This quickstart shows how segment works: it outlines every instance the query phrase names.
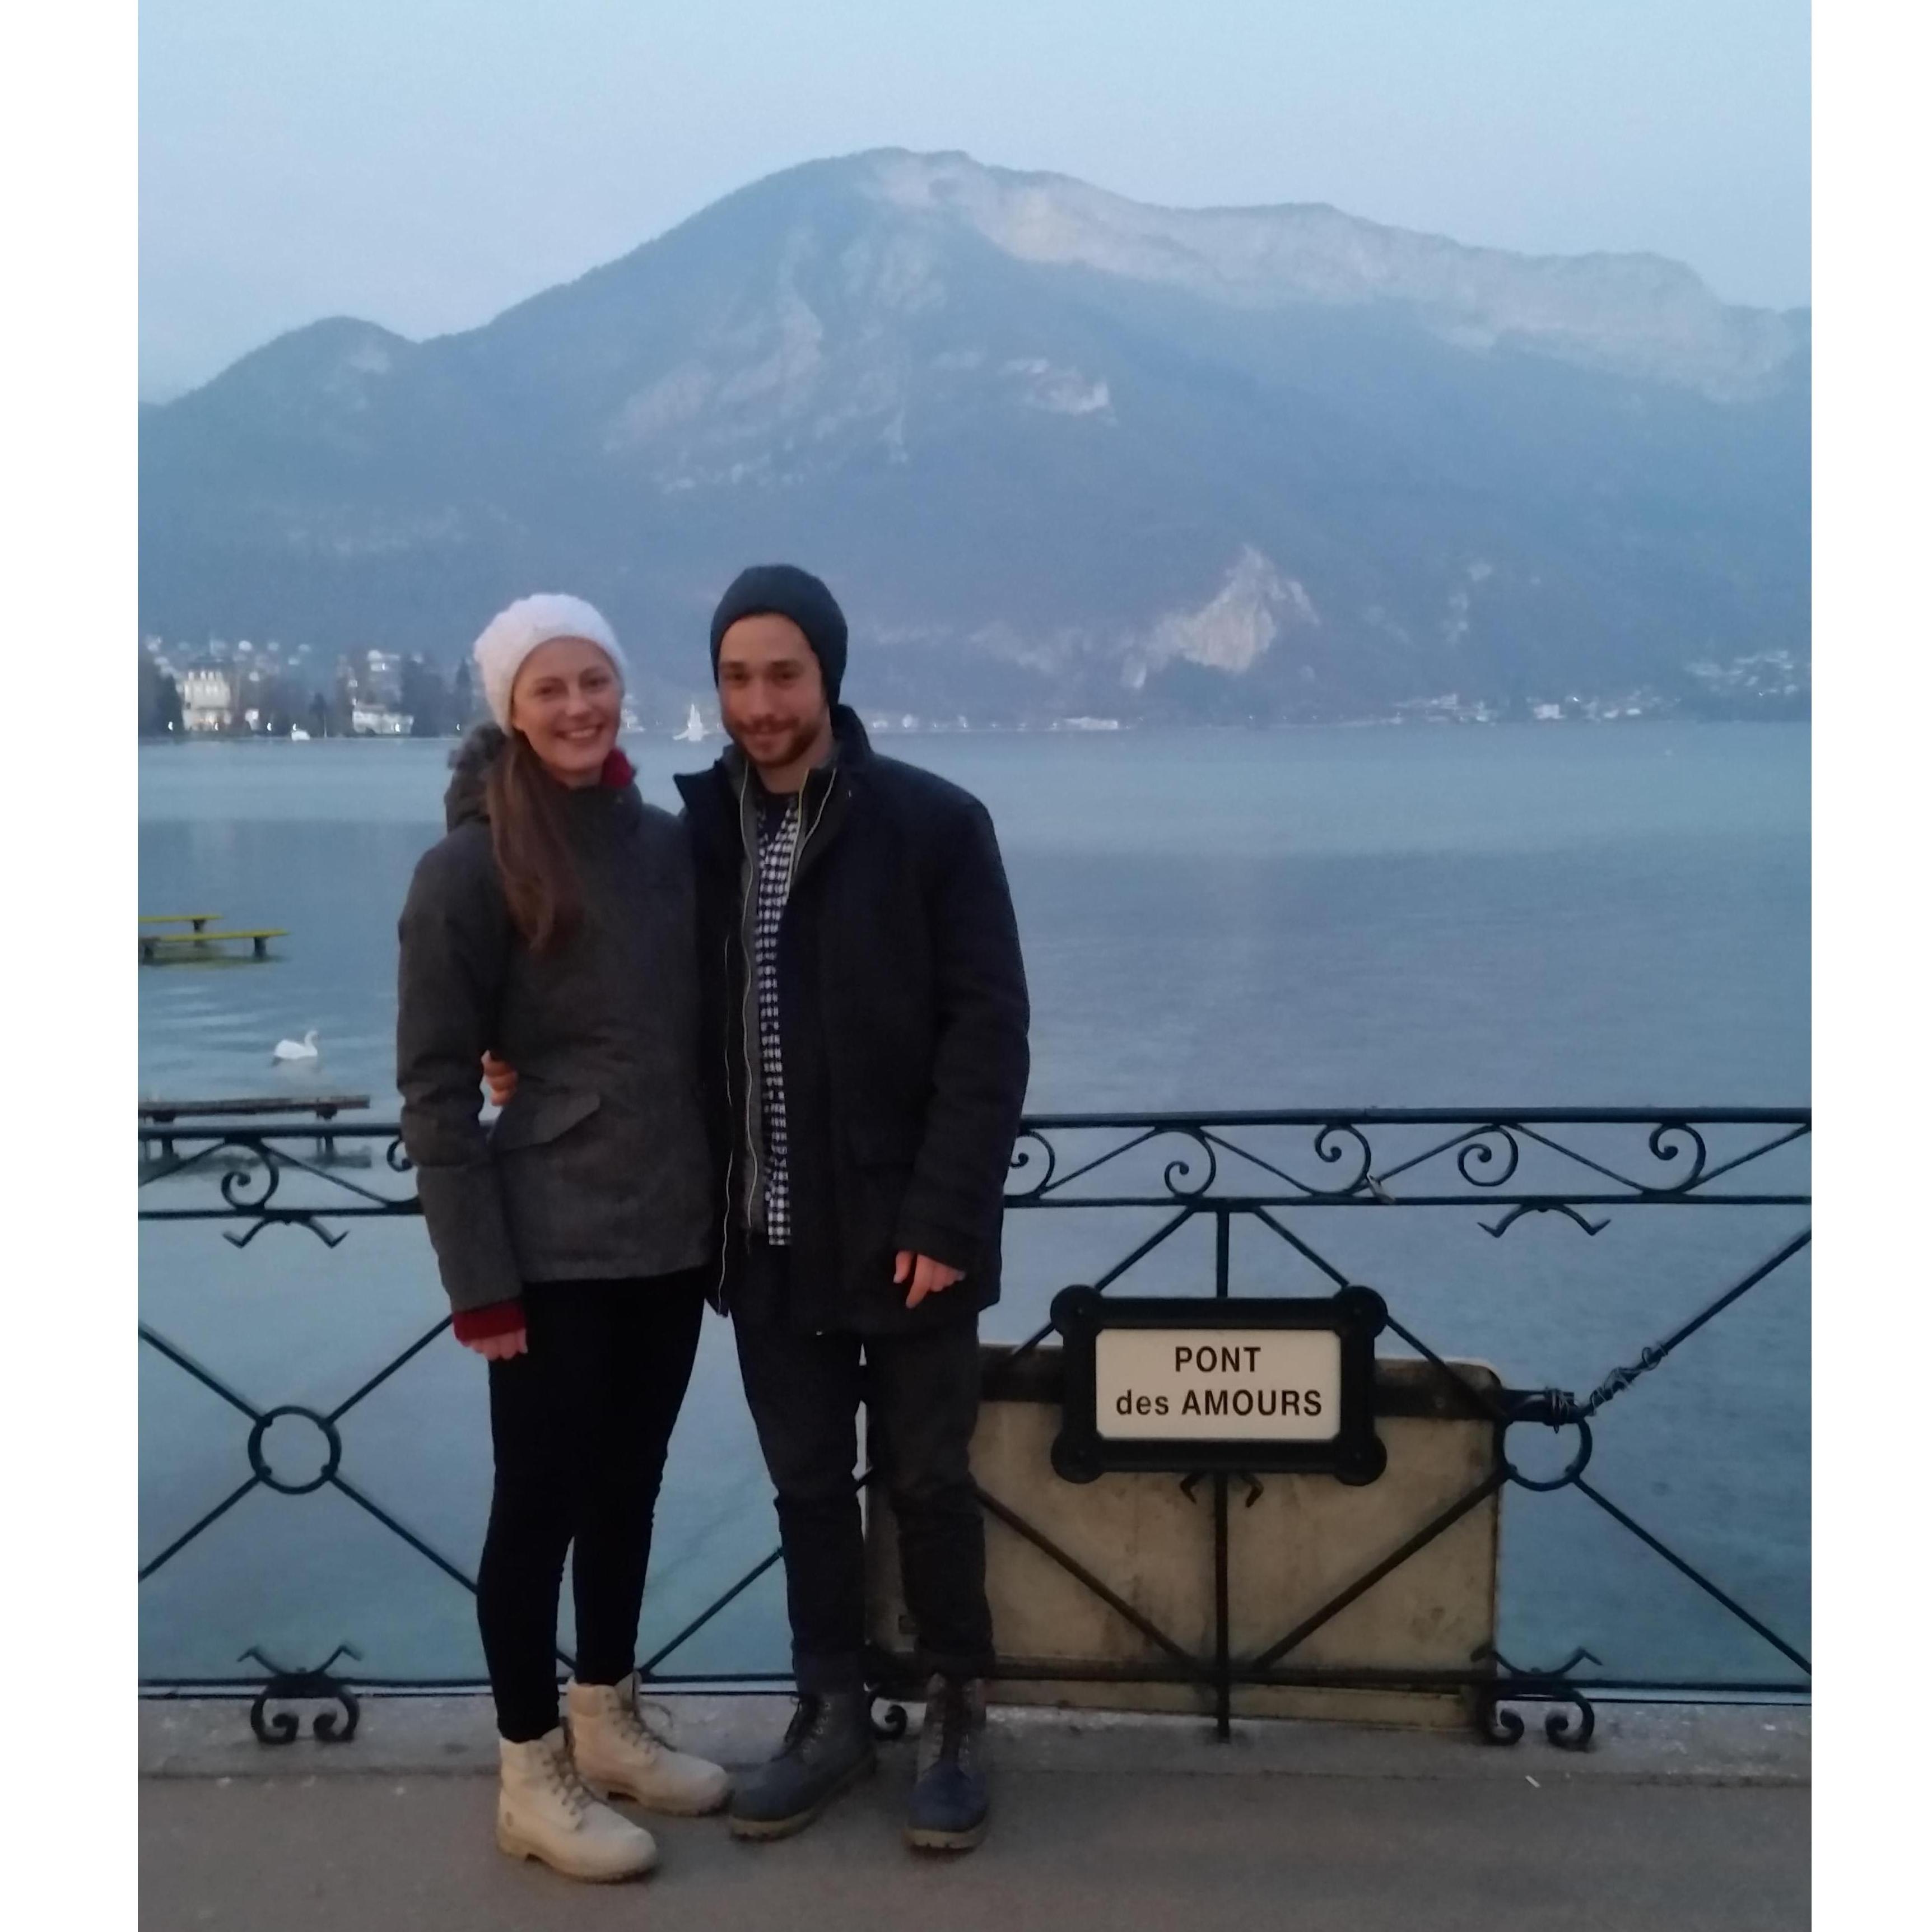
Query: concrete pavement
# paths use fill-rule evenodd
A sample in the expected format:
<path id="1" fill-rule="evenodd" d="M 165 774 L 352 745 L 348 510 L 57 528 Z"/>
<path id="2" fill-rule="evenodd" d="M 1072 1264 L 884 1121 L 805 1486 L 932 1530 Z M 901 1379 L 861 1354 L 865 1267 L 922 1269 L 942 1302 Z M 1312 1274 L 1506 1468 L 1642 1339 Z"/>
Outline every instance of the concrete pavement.
<path id="1" fill-rule="evenodd" d="M 663 1854 L 658 1873 L 621 1888 L 579 1886 L 498 1854 L 490 1836 L 490 1786 L 478 1778 L 430 1776 L 154 1781 L 142 1790 L 140 1923 L 147 1932 L 584 1932 L 656 1924 L 728 1932 L 851 1932 L 886 1924 L 922 1932 L 1069 1932 L 1089 1927 L 1207 1932 L 1276 1927 L 1348 1932 L 1538 1928 L 1540 1931 L 1772 1932 L 1808 1923 L 1808 1792 L 1790 1787 L 1432 1781 L 1020 1773 L 1002 1779 L 995 1831 L 980 1852 L 944 1864 L 914 1858 L 896 1838 L 904 1769 L 896 1766 L 798 1839 L 758 1847 L 732 1842 L 717 1821 L 652 1821 Z"/>
<path id="2" fill-rule="evenodd" d="M 1808 1923 L 1808 1723 L 1792 1712 L 1606 1712 L 1590 1754 L 1561 1753 L 1532 1736 L 1510 1750 L 1455 1738 L 1310 1725 L 1245 1725 L 1234 1745 L 1214 1744 L 1198 1722 L 1000 1712 L 995 1826 L 984 1848 L 956 1862 L 916 1858 L 899 1844 L 897 1822 L 912 1770 L 909 1743 L 885 1748 L 880 1774 L 799 1839 L 760 1846 L 735 1843 L 718 1821 L 651 1821 L 664 1852 L 658 1873 L 624 1888 L 581 1887 L 501 1857 L 490 1838 L 493 1788 L 469 1746 L 472 1700 L 407 1711 L 396 1700 L 368 1706 L 355 1743 L 264 1750 L 247 1738 L 244 1707 L 144 1706 L 140 1888 L 143 1932 L 583 1932 L 658 1924 L 723 1932 L 858 1932 L 876 1924 L 927 1932 L 1081 1932 L 1088 1927 L 1199 1932 L 1276 1927 L 1349 1932 L 1646 1928 L 1772 1932 Z M 761 1750 L 780 1708 L 730 1700 L 745 1736 L 720 1754 L 742 1761 Z M 685 1702 L 678 1729 L 692 1741 L 722 1734 Z"/>

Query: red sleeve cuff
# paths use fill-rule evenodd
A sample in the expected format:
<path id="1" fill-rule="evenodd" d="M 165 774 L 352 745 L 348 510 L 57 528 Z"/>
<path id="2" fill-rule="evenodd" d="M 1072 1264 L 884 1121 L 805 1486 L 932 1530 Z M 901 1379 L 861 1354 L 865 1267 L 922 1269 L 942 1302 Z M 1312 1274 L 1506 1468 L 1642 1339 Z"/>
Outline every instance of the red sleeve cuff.
<path id="1" fill-rule="evenodd" d="M 454 1313 L 452 1329 L 459 1342 L 467 1343 L 515 1333 L 525 1327 L 524 1307 L 520 1298 L 513 1298 Z"/>

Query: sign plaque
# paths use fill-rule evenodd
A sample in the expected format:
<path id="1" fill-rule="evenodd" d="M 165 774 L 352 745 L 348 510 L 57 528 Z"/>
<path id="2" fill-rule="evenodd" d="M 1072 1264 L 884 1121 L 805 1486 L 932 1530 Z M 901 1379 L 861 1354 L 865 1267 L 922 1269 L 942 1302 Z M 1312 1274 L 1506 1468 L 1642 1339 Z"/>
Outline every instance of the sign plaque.
<path id="1" fill-rule="evenodd" d="M 1373 1426 L 1374 1339 L 1386 1322 L 1384 1304 L 1371 1289 L 1352 1286 L 1328 1299 L 1111 1298 L 1084 1286 L 1057 1295 L 1051 1313 L 1064 1344 L 1066 1382 L 1061 1429 L 1052 1451 L 1054 1470 L 1070 1481 L 1090 1481 L 1106 1471 L 1270 1471 L 1330 1474 L 1345 1483 L 1366 1484 L 1381 1474 L 1387 1457 Z"/>

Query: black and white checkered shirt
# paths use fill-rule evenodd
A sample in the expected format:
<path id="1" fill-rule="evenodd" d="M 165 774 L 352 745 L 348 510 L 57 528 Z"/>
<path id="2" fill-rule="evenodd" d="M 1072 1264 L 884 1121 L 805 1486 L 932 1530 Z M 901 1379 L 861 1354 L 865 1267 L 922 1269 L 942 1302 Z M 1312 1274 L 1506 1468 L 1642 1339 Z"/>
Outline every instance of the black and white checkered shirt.
<path id="1" fill-rule="evenodd" d="M 780 922 L 788 896 L 800 833 L 801 794 L 760 801 L 754 964 L 762 1077 L 762 1120 L 766 1164 L 763 1191 L 766 1240 L 773 1245 L 788 1244 L 790 1230 L 788 1144 L 779 1019 L 777 953 Z"/>

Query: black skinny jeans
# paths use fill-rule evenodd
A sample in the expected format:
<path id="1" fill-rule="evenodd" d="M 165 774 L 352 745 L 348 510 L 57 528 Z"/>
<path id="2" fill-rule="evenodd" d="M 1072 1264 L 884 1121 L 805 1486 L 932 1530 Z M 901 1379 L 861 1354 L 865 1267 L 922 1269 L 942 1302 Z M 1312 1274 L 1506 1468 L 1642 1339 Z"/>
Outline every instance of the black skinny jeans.
<path id="1" fill-rule="evenodd" d="M 528 1353 L 488 1364 L 495 1487 L 478 1580 L 478 1618 L 502 1736 L 518 1742 L 541 1738 L 558 1725 L 556 1652 L 559 1600 L 566 1552 L 572 1550 L 577 1638 L 575 1676 L 583 1683 L 616 1684 L 632 1669 L 654 1514 L 668 1442 L 688 1383 L 702 1322 L 706 1270 L 650 1278 L 530 1285 L 524 1292 Z"/>
<path id="2" fill-rule="evenodd" d="M 785 1322 L 788 1252 L 752 1240 L 742 1293 L 734 1296 L 732 1315 L 748 1402 L 776 1493 L 796 1684 L 807 1695 L 859 1690 L 863 1683 L 865 1631 L 863 1539 L 855 1479 L 857 1407 L 866 1405 L 868 1451 L 897 1518 L 904 1596 L 915 1627 L 919 1668 L 962 1679 L 986 1676 L 994 1658 L 993 1634 L 986 1587 L 983 1518 L 970 1475 L 969 1452 L 978 1409 L 980 1372 L 976 1317 L 971 1311 L 910 1334 L 803 1334 Z"/>

